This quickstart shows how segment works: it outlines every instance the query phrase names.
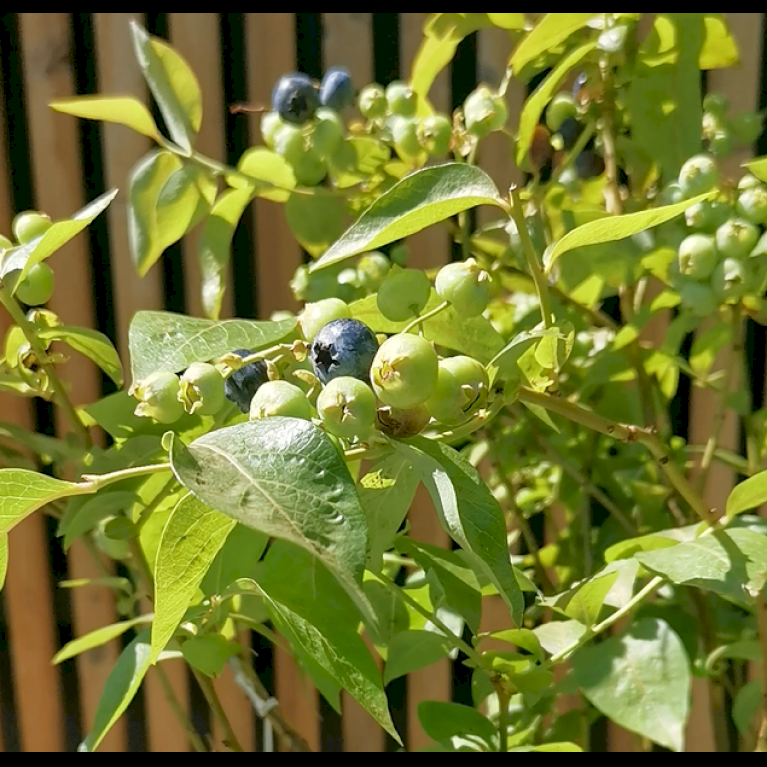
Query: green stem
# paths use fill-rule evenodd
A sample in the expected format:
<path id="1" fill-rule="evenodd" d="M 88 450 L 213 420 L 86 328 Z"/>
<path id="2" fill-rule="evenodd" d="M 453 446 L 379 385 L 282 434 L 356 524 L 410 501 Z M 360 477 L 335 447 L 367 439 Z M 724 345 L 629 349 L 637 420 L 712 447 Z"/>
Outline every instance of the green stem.
<path id="1" fill-rule="evenodd" d="M 509 717 L 510 695 L 499 687 L 498 693 L 500 713 L 499 716 L 499 753 L 508 753 L 509 747 Z"/>
<path id="2" fill-rule="evenodd" d="M 517 226 L 530 271 L 533 279 L 540 303 L 544 326 L 548 329 L 554 328 L 554 322 L 547 281 L 538 259 L 532 240 L 528 231 L 518 189 L 515 187 L 510 190 L 511 204 L 511 215 Z"/>
<path id="3" fill-rule="evenodd" d="M 186 731 L 189 741 L 195 752 L 200 753 L 209 753 L 209 750 L 195 729 L 191 721 L 179 703 L 167 677 L 167 676 L 159 664 L 155 668 L 158 679 L 162 687 L 168 703 L 176 718 Z"/>
<path id="4" fill-rule="evenodd" d="M 86 475 L 82 476 L 83 481 L 79 487 L 83 489 L 85 495 L 89 492 L 94 494 L 106 487 L 126 480 L 148 476 L 172 471 L 172 467 L 170 463 L 134 468 L 100 476 Z"/>
<path id="5" fill-rule="evenodd" d="M 244 749 L 240 745 L 235 733 L 219 699 L 211 680 L 193 668 L 192 672 L 199 685 L 214 716 L 219 722 L 224 732 L 225 742 L 228 748 L 235 753 L 244 753 Z"/>
<path id="6" fill-rule="evenodd" d="M 592 122 L 584 131 L 579 138 L 578 141 L 555 174 L 550 184 L 552 186 L 556 185 L 565 171 L 573 166 L 573 165 L 586 148 L 596 133 L 596 128 Z"/>
<path id="7" fill-rule="evenodd" d="M 763 590 L 758 600 L 757 609 L 757 615 L 759 630 L 759 636 L 763 658 L 763 697 L 761 711 L 762 719 L 757 744 L 756 753 L 767 753 L 767 597 Z"/>
<path id="8" fill-rule="evenodd" d="M 589 631 L 579 640 L 552 658 L 550 663 L 557 665 L 564 663 L 576 652 L 595 638 L 605 633 L 627 617 L 662 586 L 664 582 L 662 578 L 655 578 L 628 603 L 611 617 Z"/>
<path id="9" fill-rule="evenodd" d="M 435 318 L 449 309 L 451 305 L 450 302 L 445 302 L 428 313 L 422 316 L 417 318 L 406 327 L 402 332 L 403 335 L 411 333 L 417 328 L 421 326 L 428 321 Z"/>
<path id="10" fill-rule="evenodd" d="M 153 501 L 144 508 L 137 523 L 138 530 L 141 531 L 152 515 L 159 507 L 172 493 L 178 485 L 177 479 L 173 476 L 153 500 Z"/>
<path id="11" fill-rule="evenodd" d="M 57 403 L 66 414 L 72 426 L 80 437 L 86 449 L 92 448 L 93 444 L 92 437 L 73 404 L 53 364 L 49 362 L 48 354 L 37 337 L 34 326 L 30 323 L 19 304 L 7 288 L 3 286 L 0 290 L 0 301 L 5 307 L 13 320 L 22 331 L 36 357 L 41 368 L 47 375 L 56 398 Z"/>

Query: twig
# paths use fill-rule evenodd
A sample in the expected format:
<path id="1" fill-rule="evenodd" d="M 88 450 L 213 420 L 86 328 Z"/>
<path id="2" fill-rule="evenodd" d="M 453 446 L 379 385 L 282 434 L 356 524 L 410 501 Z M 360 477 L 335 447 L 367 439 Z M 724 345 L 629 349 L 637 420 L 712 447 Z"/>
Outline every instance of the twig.
<path id="1" fill-rule="evenodd" d="M 430 312 L 416 319 L 407 326 L 402 332 L 403 335 L 409 334 L 416 328 L 422 325 L 428 321 L 435 318 L 449 309 L 451 305 L 449 302 L 445 302 Z"/>
<path id="2" fill-rule="evenodd" d="M 219 699 L 211 680 L 193 668 L 192 672 L 200 687 L 213 714 L 223 729 L 227 747 L 234 752 L 239 753 L 244 753 L 244 749 L 240 745 L 235 733 Z"/>
<path id="3" fill-rule="evenodd" d="M 500 710 L 499 717 L 499 753 L 508 753 L 509 747 L 509 716 L 510 696 L 499 684 L 498 694 Z"/>
<path id="4" fill-rule="evenodd" d="M 195 751 L 199 753 L 209 753 L 209 751 L 201 737 L 200 737 L 190 719 L 179 703 L 167 677 L 167 676 L 159 664 L 154 668 L 165 695 L 168 703 L 175 716 L 185 729 L 190 743 Z"/>

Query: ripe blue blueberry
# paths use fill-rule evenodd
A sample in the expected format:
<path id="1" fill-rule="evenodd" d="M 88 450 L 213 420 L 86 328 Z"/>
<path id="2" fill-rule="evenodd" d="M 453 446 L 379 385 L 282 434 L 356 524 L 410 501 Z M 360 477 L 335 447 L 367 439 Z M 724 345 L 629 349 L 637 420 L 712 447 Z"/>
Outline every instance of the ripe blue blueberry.
<path id="1" fill-rule="evenodd" d="M 298 73 L 285 76 L 277 83 L 273 93 L 273 108 L 285 122 L 302 125 L 312 119 L 320 105 L 320 97 L 313 81 L 305 74 Z"/>
<path id="2" fill-rule="evenodd" d="M 356 94 L 350 73 L 345 67 L 332 67 L 326 74 L 323 80 L 320 92 L 320 100 L 322 105 L 339 112 L 351 107 L 355 103 Z"/>
<path id="3" fill-rule="evenodd" d="M 369 383 L 371 367 L 378 351 L 378 342 L 374 333 L 364 324 L 356 320 L 340 319 L 330 323 L 317 334 L 311 348 L 311 358 L 315 374 L 324 386 L 337 378 L 346 377 L 354 378 Z"/>
<path id="4" fill-rule="evenodd" d="M 234 372 L 226 382 L 225 387 L 226 398 L 237 406 L 245 414 L 249 414 L 252 401 L 259 389 L 269 381 L 267 363 L 259 361 Z M 244 359 L 252 355 L 252 351 L 244 350 L 239 350 L 232 353 Z"/>

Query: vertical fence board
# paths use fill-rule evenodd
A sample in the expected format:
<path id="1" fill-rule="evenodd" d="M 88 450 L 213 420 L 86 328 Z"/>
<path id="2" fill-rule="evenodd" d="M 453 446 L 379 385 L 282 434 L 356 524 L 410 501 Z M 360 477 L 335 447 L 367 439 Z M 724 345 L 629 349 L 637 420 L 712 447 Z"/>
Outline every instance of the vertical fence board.
<path id="1" fill-rule="evenodd" d="M 255 222 L 255 240 L 258 307 L 261 318 L 268 318 L 274 311 L 297 308 L 289 286 L 296 270 L 303 261 L 301 250 L 292 236 L 282 207 L 266 200 L 257 200 L 254 206 Z M 257 105 L 270 106 L 272 90 L 279 77 L 296 69 L 295 13 L 247 13 L 246 18 L 246 34 L 249 92 L 250 100 Z M 260 115 L 251 117 L 251 137 L 260 136 Z"/>
<path id="2" fill-rule="evenodd" d="M 237 685 L 231 668 L 227 667 L 221 677 L 214 681 L 214 687 L 229 718 L 230 723 L 239 743 L 246 753 L 254 753 L 256 749 L 256 734 L 254 714 L 252 705 L 243 692 Z M 214 720 L 213 733 L 214 742 L 219 750 L 225 750 L 224 743 L 225 737 L 218 722 Z M 250 639 L 249 634 L 243 637 L 243 645 L 248 646 Z"/>
<path id="3" fill-rule="evenodd" d="M 164 290 L 160 269 L 156 267 L 143 279 L 136 273 L 129 248 L 128 225 L 129 179 L 132 168 L 154 146 L 150 140 L 125 127 L 112 124 L 103 124 L 102 136 L 105 182 L 107 188 L 120 188 L 120 193 L 106 214 L 109 222 L 111 267 L 113 279 L 114 310 L 118 346 L 123 359 L 127 359 L 129 326 L 135 313 L 142 310 L 158 310 L 164 307 Z M 145 103 L 149 100 L 146 86 L 135 58 L 128 25 L 131 19 L 142 17 L 140 13 L 104 13 L 94 13 L 99 92 L 105 94 L 129 94 Z"/>

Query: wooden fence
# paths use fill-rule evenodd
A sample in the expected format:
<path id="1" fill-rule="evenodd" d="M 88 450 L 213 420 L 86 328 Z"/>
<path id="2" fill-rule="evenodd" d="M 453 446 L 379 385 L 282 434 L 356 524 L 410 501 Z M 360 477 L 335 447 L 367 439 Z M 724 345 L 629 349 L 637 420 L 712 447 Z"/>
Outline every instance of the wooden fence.
<path id="1" fill-rule="evenodd" d="M 75 94 L 128 93 L 147 98 L 146 90 L 134 60 L 127 26 L 131 17 L 141 20 L 153 33 L 170 39 L 190 62 L 201 81 L 206 109 L 199 149 L 211 157 L 233 160 L 258 136 L 257 120 L 229 116 L 227 106 L 240 101 L 266 102 L 278 76 L 297 67 L 315 76 L 332 64 L 348 65 L 357 83 L 386 82 L 407 73 L 420 42 L 423 13 L 166 13 L 0 13 L 0 231 L 8 232 L 15 212 L 33 207 L 64 218 L 108 188 L 124 186 L 131 167 L 149 148 L 148 140 L 118 126 L 84 125 L 48 110 L 48 102 Z M 12 533 L 10 571 L 0 603 L 0 751 L 71 752 L 92 722 L 101 691 L 122 647 L 117 642 L 57 668 L 50 661 L 65 642 L 117 620 L 110 591 L 93 589 L 64 592 L 56 586 L 61 580 L 99 577 L 100 568 L 80 545 L 64 556 L 50 523 L 38 514 Z M 171 250 L 163 264 L 142 281 L 135 275 L 128 250 L 125 195 L 121 195 L 105 219 L 54 258 L 58 284 L 52 308 L 72 324 L 98 328 L 111 335 L 124 355 L 129 321 L 138 309 L 165 309 L 201 314 L 195 237 Z M 294 304 L 287 284 L 303 257 L 281 217 L 269 202 L 258 201 L 235 243 L 236 294 L 228 298 L 227 315 L 265 316 Z M 289 657 L 258 646 L 260 668 L 288 716 L 314 749 L 375 752 L 394 748 L 360 709 L 348 701 L 342 718 L 321 703 L 315 691 L 306 686 Z M 142 694 L 103 745 L 106 752 L 185 750 L 186 736 L 171 714 L 161 680 L 150 674 Z M 479 80 L 500 81 L 510 50 L 505 34 L 488 30 L 467 41 L 451 70 L 435 85 L 435 104 L 447 110 L 458 105 Z M 727 93 L 739 109 L 763 108 L 764 14 L 729 13 L 744 58 L 741 69 L 710 75 L 708 88 Z M 470 692 L 459 670 L 444 662 L 390 689 L 397 722 L 411 750 L 427 745 L 415 714 L 422 699 L 470 701 Z M 251 751 L 259 747 L 260 729 L 250 706 L 231 678 L 224 676 L 216 685 L 242 744 Z M 223 743 L 198 690 L 182 666 L 166 665 L 170 685 L 189 710 L 197 728 Z M 22 404 L 4 395 L 0 399 L 0 420 L 51 433 L 63 428 L 47 406 Z M 100 374 L 91 365 L 74 358 L 64 369 L 78 404 L 97 400 L 106 386 Z M 412 239 L 419 265 L 432 266 L 452 259 L 451 245 L 443 233 L 431 230 Z M 482 163 L 506 186 L 518 178 L 505 141 L 501 138 L 483 146 Z M 419 497 L 412 512 L 413 533 L 420 541 L 447 543 L 428 501 Z M 698 694 L 690 735 L 690 750 L 710 751 L 712 743 L 706 696 Z M 691 436 L 706 440 L 713 413 L 706 393 L 695 392 L 687 404 L 695 410 Z M 755 332 L 753 385 L 759 403 L 763 397 L 765 336 Z M 602 746 L 615 751 L 634 750 L 635 739 L 613 728 Z M 711 479 L 711 501 L 718 505 L 735 478 L 721 473 Z M 486 629 L 502 628 L 504 610 L 487 610 Z M 518 113 L 525 93 L 514 89 L 509 95 L 512 113 Z M 732 447 L 739 447 L 736 422 L 728 425 Z M 7 329 L 7 319 L 0 316 L 0 335 Z"/>

